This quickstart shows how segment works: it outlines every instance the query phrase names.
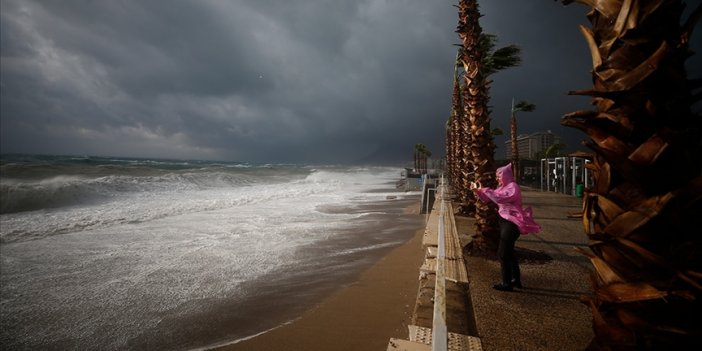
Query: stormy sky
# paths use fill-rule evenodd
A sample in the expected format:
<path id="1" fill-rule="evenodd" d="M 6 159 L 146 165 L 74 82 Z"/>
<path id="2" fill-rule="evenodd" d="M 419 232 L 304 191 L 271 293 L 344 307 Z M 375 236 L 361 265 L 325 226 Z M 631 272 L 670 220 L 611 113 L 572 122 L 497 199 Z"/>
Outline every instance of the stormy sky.
<path id="1" fill-rule="evenodd" d="M 425 143 L 435 155 L 443 155 L 446 120 L 449 114 L 453 62 L 456 51 L 456 1 L 396 0 L 206 0 L 192 1 L 176 0 L 52 1 L 2 0 L 0 35 L 0 146 L 2 153 L 28 153 L 152 157 L 260 162 L 367 163 L 411 161 L 415 143 Z M 499 35 L 499 45 L 516 44 L 522 47 L 523 65 L 492 75 L 492 126 L 507 130 L 511 99 L 526 99 L 538 106 L 535 112 L 519 114 L 520 134 L 550 130 L 561 136 L 570 150 L 578 149 L 584 134 L 558 125 L 563 114 L 590 106 L 587 98 L 566 96 L 567 91 L 590 87 L 590 56 L 577 24 L 586 24 L 587 7 L 576 4 L 565 7 L 551 0 L 480 0 L 483 32 Z M 700 33 L 695 33 L 693 49 L 699 52 Z M 690 74 L 699 77 L 702 71 L 692 67 Z M 505 137 L 497 137 L 496 144 L 503 145 Z M 505 157 L 501 146 L 496 158 Z"/>

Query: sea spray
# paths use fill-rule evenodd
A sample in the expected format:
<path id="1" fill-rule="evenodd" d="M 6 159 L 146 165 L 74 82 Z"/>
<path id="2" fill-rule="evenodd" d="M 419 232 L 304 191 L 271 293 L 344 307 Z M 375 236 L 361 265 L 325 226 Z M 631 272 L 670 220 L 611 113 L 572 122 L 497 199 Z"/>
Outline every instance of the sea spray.
<path id="1" fill-rule="evenodd" d="M 3 348 L 174 349 L 205 346 L 213 335 L 222 340 L 233 340 L 266 330 L 285 322 L 366 266 L 377 254 L 406 240 L 421 220 L 404 214 L 403 208 L 416 201 L 417 193 L 394 192 L 400 168 L 290 165 L 262 165 L 219 162 L 97 158 L 41 157 L 22 160 L 2 158 L 0 183 L 4 202 L 0 217 L 1 259 L 0 291 L 3 323 L 0 342 Z M 260 305 L 274 303 L 273 311 Z"/>

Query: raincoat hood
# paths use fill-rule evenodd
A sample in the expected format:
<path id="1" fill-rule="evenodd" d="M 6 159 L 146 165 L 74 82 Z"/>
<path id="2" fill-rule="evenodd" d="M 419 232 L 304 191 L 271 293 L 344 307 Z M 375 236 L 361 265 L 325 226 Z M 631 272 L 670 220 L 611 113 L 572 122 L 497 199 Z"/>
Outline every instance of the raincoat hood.
<path id="1" fill-rule="evenodd" d="M 496 175 L 502 179 L 502 184 L 505 185 L 509 184 L 514 182 L 514 178 L 512 169 L 512 165 L 511 163 L 507 165 L 502 167 L 501 167 L 496 170 Z"/>

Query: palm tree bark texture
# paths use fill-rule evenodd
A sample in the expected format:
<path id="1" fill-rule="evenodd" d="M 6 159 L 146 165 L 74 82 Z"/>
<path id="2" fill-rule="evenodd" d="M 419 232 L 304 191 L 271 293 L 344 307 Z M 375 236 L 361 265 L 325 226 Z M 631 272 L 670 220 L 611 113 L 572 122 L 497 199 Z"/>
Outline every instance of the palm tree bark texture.
<path id="1" fill-rule="evenodd" d="M 465 167 L 464 160 L 460 151 L 460 145 L 461 134 L 460 120 L 462 114 L 460 104 L 460 88 L 457 65 L 454 62 L 454 75 L 452 91 L 452 104 L 450 124 L 451 136 L 452 143 L 450 152 L 452 156 L 452 169 L 451 178 L 452 186 L 457 189 L 459 188 L 460 178 L 460 170 Z M 459 193 L 459 199 L 461 196 Z"/>
<path id="2" fill-rule="evenodd" d="M 593 27 L 580 26 L 591 52 L 593 88 L 570 93 L 591 96 L 595 110 L 574 112 L 564 116 L 561 123 L 584 131 L 589 139 L 583 143 L 594 151 L 592 169 L 596 184 L 584 197 L 583 212 L 584 229 L 589 239 L 590 252 L 584 252 L 593 263 L 592 293 L 583 300 L 592 309 L 595 337 L 589 346 L 590 350 L 655 350 L 702 349 L 702 156 L 702 126 L 700 115 L 692 112 L 691 106 L 700 97 L 692 95 L 693 85 L 687 80 L 684 64 L 689 55 L 688 39 L 701 12 L 699 4 L 686 23 L 681 25 L 684 3 L 680 0 L 577 0 L 592 7 L 588 17 Z M 562 0 L 566 5 L 574 0 Z"/>
<path id="3" fill-rule="evenodd" d="M 456 101 L 460 94 L 456 74 L 454 74 L 452 100 L 452 104 L 451 113 L 447 125 L 447 161 L 449 169 L 449 183 L 454 189 L 458 189 L 458 173 L 461 167 L 460 163 L 462 158 L 458 154 L 458 137 L 459 139 L 458 130 L 459 126 L 458 115 L 456 105 Z"/>
<path id="4" fill-rule="evenodd" d="M 494 188 L 496 184 L 494 158 L 494 144 L 492 138 L 487 103 L 488 99 L 486 83 L 481 68 L 483 53 L 480 49 L 480 41 L 482 30 L 479 24 L 479 16 L 477 0 L 460 0 L 458 6 L 458 21 L 457 32 L 462 42 L 463 49 L 461 59 L 464 68 L 465 90 L 462 95 L 463 99 L 464 118 L 462 122 L 462 128 L 470 136 L 469 155 L 473 162 L 473 178 L 484 187 L 490 187 Z M 480 249 L 494 249 L 499 239 L 498 216 L 495 204 L 476 201 L 475 221 L 477 238 L 473 242 L 474 247 Z"/>
<path id="5" fill-rule="evenodd" d="M 463 128 L 466 122 L 462 102 L 462 92 L 458 70 L 459 64 L 463 65 L 459 60 L 461 56 L 461 49 L 459 49 L 454 66 L 454 74 L 450 125 L 453 143 L 451 152 L 453 168 L 451 175 L 453 189 L 457 192 L 459 205 L 457 209 L 459 213 L 467 215 L 475 215 L 475 197 L 473 193 L 470 189 L 470 184 L 473 180 L 473 164 L 469 146 L 470 142 L 470 134 L 468 134 L 468 130 Z"/>
<path id="6" fill-rule="evenodd" d="M 446 123 L 445 153 L 446 155 L 446 172 L 448 175 L 448 181 L 450 186 L 454 186 L 454 167 L 455 163 L 452 150 L 454 141 L 453 132 L 451 126 L 453 122 L 453 116 L 450 115 Z"/>

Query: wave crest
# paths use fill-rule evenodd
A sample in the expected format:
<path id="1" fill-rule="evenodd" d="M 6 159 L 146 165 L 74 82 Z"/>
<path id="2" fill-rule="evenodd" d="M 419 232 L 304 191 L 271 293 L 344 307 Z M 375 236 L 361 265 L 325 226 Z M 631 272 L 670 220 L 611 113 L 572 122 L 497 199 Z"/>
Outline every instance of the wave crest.
<path id="1" fill-rule="evenodd" d="M 114 198 L 132 193 L 147 192 L 165 192 L 246 186 L 256 183 L 256 178 L 251 176 L 221 172 L 191 172 L 187 173 L 170 173 L 158 176 L 131 176 L 113 175 L 96 178 L 89 178 L 77 176 L 59 176 L 32 182 L 4 178 L 0 184 L 0 214 L 12 213 L 70 206 L 100 203 Z"/>

